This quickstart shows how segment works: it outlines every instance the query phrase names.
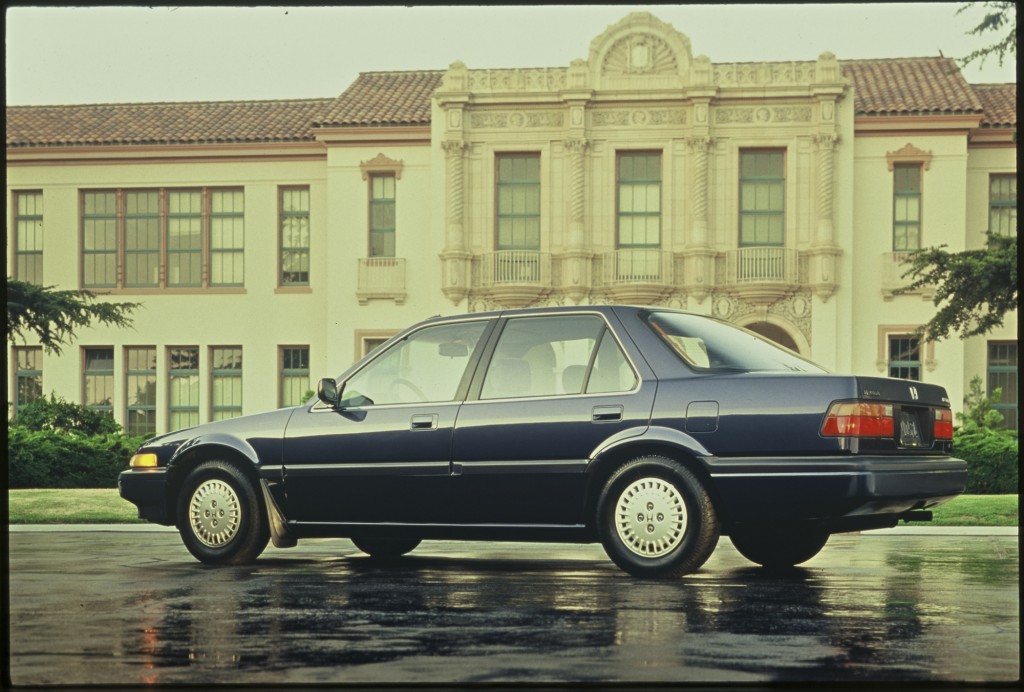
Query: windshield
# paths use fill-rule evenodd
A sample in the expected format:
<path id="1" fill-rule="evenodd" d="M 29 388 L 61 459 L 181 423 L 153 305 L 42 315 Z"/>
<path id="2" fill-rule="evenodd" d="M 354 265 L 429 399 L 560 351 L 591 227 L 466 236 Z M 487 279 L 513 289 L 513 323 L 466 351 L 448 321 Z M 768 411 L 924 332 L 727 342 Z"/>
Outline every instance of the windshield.
<path id="1" fill-rule="evenodd" d="M 689 367 L 697 371 L 724 372 L 801 372 L 824 373 L 824 369 L 793 352 L 752 332 L 713 318 L 682 313 L 652 312 L 646 315 L 647 323 Z"/>

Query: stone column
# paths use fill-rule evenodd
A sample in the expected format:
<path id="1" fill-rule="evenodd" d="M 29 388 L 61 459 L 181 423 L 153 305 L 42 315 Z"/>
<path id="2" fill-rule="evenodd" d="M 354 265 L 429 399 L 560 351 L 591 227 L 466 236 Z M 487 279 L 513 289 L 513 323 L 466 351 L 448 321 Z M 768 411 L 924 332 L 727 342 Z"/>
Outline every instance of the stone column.
<path id="1" fill-rule="evenodd" d="M 563 144 L 568 163 L 568 207 L 569 217 L 567 241 L 567 251 L 564 255 L 562 284 L 566 293 L 571 300 L 578 303 L 589 293 L 591 285 L 591 254 L 587 249 L 585 220 L 586 198 L 586 152 L 589 146 L 588 140 L 580 136 L 564 140 Z"/>
<path id="2" fill-rule="evenodd" d="M 834 232 L 833 228 L 835 148 L 839 136 L 831 132 L 828 134 L 820 134 L 815 138 L 818 150 L 817 163 L 817 177 L 816 198 L 817 220 L 815 240 L 815 244 L 828 246 L 835 245 Z"/>
<path id="3" fill-rule="evenodd" d="M 709 154 L 713 139 L 706 135 L 697 135 L 686 140 L 693 157 L 692 171 L 693 175 L 691 202 L 692 208 L 692 224 L 683 257 L 683 287 L 688 296 L 698 303 L 702 303 L 709 294 L 713 284 L 713 279 L 715 252 L 710 245 L 708 213 L 709 197 Z"/>
<path id="4" fill-rule="evenodd" d="M 465 298 L 469 291 L 469 264 L 470 256 L 465 236 L 464 216 L 465 182 L 465 153 L 469 147 L 463 140 L 447 140 L 441 145 L 445 153 L 446 171 L 446 199 L 445 244 L 441 257 L 443 272 L 443 293 L 456 305 Z"/>

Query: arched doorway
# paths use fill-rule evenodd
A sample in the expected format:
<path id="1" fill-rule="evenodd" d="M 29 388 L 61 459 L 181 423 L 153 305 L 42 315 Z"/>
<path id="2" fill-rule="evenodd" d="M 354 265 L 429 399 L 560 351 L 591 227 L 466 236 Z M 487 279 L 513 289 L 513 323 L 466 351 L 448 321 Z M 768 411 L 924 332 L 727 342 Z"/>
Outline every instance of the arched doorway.
<path id="1" fill-rule="evenodd" d="M 801 350 L 792 336 L 783 328 L 775 324 L 767 322 L 756 322 L 744 325 L 744 327 L 795 352 L 800 353 Z"/>

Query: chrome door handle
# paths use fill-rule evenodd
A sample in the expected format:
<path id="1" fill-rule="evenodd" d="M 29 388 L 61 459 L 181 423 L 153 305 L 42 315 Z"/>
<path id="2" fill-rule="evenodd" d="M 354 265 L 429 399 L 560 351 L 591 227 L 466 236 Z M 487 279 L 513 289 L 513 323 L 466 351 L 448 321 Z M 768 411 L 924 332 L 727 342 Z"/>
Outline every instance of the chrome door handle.
<path id="1" fill-rule="evenodd" d="M 437 414 L 418 414 L 412 416 L 411 423 L 411 430 L 429 430 L 437 428 L 438 417 Z"/>
<path id="2" fill-rule="evenodd" d="M 608 406 L 597 406 L 593 408 L 592 415 L 593 422 L 604 422 L 621 421 L 623 413 L 623 406 L 619 405 L 610 405 Z"/>

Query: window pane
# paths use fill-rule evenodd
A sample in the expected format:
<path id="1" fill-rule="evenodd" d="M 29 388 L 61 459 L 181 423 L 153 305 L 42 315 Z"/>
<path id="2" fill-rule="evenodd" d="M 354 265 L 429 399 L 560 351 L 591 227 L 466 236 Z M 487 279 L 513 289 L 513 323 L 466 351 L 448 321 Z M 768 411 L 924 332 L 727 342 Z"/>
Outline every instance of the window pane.
<path id="1" fill-rule="evenodd" d="M 535 153 L 523 154 L 497 154 L 496 207 L 496 250 L 538 250 L 540 246 L 540 208 L 541 202 L 540 179 L 540 155 Z"/>
<path id="2" fill-rule="evenodd" d="M 211 193 L 210 244 L 210 286 L 240 286 L 244 284 L 244 193 L 239 190 L 216 190 Z"/>
<path id="3" fill-rule="evenodd" d="M 15 250 L 16 254 L 15 275 L 18 279 L 36 284 L 42 284 L 43 221 L 42 192 L 16 192 L 15 197 L 16 220 L 15 225 L 16 231 Z"/>
<path id="4" fill-rule="evenodd" d="M 486 326 L 485 322 L 464 323 L 424 328 L 396 343 L 348 380 L 344 385 L 343 398 L 352 405 L 376 405 L 405 403 L 450 401 L 454 399 L 472 354 Z"/>
<path id="5" fill-rule="evenodd" d="M 156 348 L 127 348 L 125 352 L 125 365 L 127 412 L 125 430 L 128 435 L 138 436 L 156 434 Z"/>
<path id="6" fill-rule="evenodd" d="M 739 210 L 739 246 L 784 246 L 785 214 L 784 152 L 745 151 L 740 153 Z"/>
<path id="7" fill-rule="evenodd" d="M 1017 235 L 1017 184 L 1016 175 L 1005 175 L 1001 174 L 992 176 L 990 180 L 990 207 L 989 232 L 1003 236 Z"/>
<path id="8" fill-rule="evenodd" d="M 82 262 L 84 287 L 117 287 L 117 196 L 115 192 L 83 192 L 82 245 L 83 251 Z"/>
<path id="9" fill-rule="evenodd" d="M 42 396 L 42 347 L 15 347 L 14 356 L 16 371 L 16 387 L 13 413 L 17 413 L 19 407 L 39 398 Z"/>
<path id="10" fill-rule="evenodd" d="M 173 191 L 168 194 L 169 217 L 168 221 L 167 282 L 168 286 L 199 286 L 202 282 L 202 194 L 197 191 Z"/>
<path id="11" fill-rule="evenodd" d="M 113 412 L 114 362 L 113 348 L 87 348 L 84 352 L 84 391 L 83 404 L 89 408 Z"/>
<path id="12" fill-rule="evenodd" d="M 987 392 L 989 396 L 993 395 L 998 388 L 1000 392 L 1000 398 L 992 407 L 1003 415 L 1005 426 L 1012 430 L 1018 430 L 1019 426 L 1018 414 L 1019 410 L 1018 351 L 1016 342 L 990 342 L 988 346 L 988 375 Z"/>
<path id="13" fill-rule="evenodd" d="M 169 391 L 170 429 L 175 430 L 199 424 L 199 349 L 195 347 L 168 349 L 169 369 Z"/>
<path id="14" fill-rule="evenodd" d="M 309 347 L 288 347 L 281 349 L 281 361 L 282 365 L 281 378 L 281 405 L 285 407 L 302 405 L 305 399 L 305 394 L 310 391 L 309 356 Z"/>
<path id="15" fill-rule="evenodd" d="M 211 420 L 222 420 L 242 415 L 242 350 L 239 346 L 230 348 L 215 348 L 211 350 L 211 363 L 212 401 Z"/>
<path id="16" fill-rule="evenodd" d="M 903 336 L 889 336 L 889 376 L 897 378 L 920 380 L 920 341 L 919 337 Z"/>

